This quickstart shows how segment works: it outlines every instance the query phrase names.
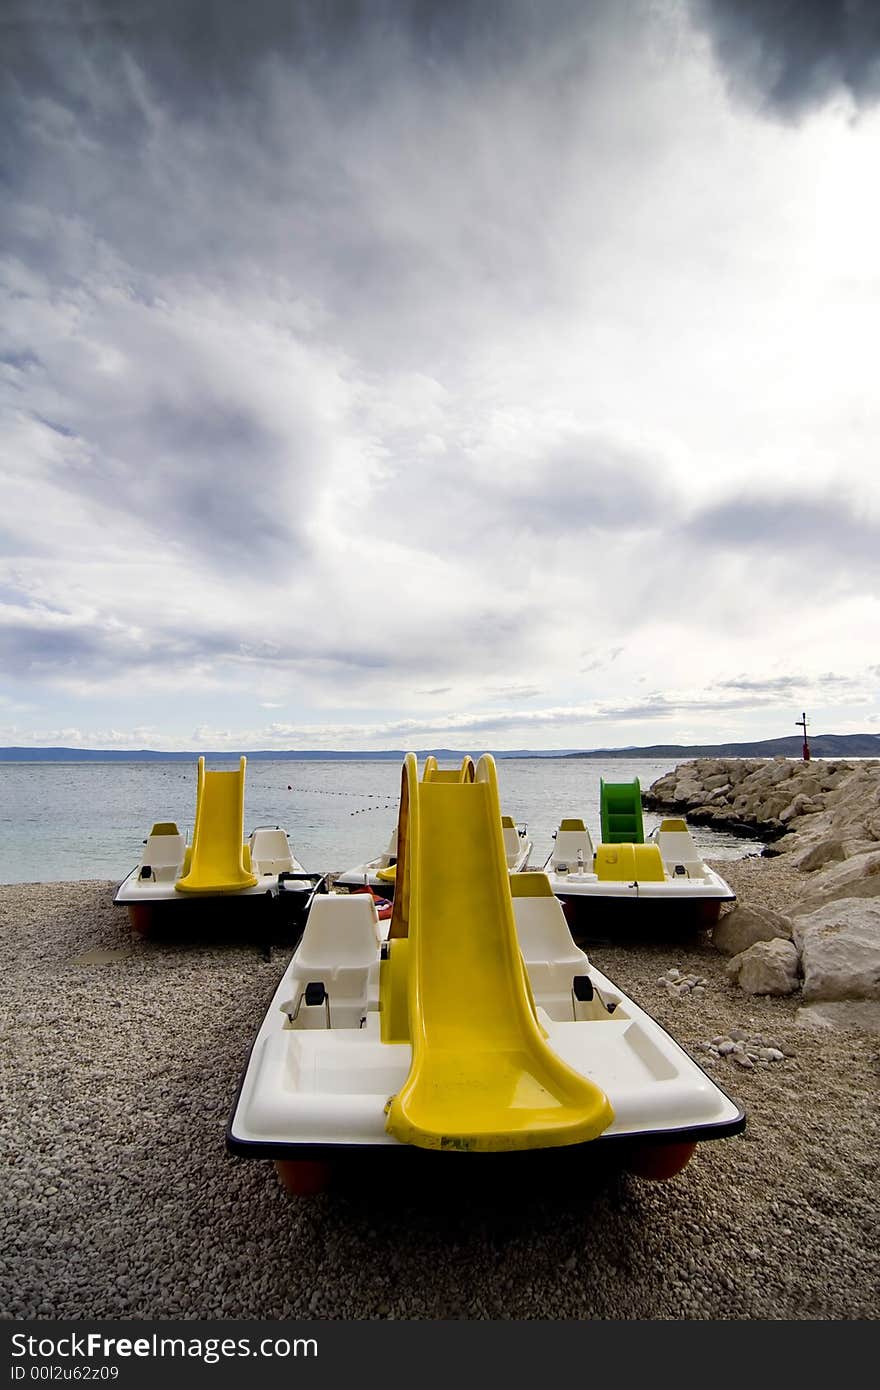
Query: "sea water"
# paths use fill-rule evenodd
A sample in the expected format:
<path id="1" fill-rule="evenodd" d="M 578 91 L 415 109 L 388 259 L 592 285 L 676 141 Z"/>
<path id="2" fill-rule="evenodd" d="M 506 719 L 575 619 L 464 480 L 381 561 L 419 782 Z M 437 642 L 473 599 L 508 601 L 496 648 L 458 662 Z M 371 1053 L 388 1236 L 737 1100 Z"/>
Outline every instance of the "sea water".
<path id="1" fill-rule="evenodd" d="M 103 879 L 120 881 L 138 861 L 145 838 L 154 820 L 174 821 L 191 838 L 196 798 L 196 764 L 138 761 L 103 763 L 0 763 L 0 883 Z M 244 834 L 258 825 L 279 825 L 288 831 L 294 854 L 308 871 L 340 872 L 372 858 L 384 850 L 397 820 L 402 765 L 396 761 L 332 761 L 250 760 L 247 765 Z M 628 781 L 637 776 L 643 791 L 676 764 L 667 760 L 540 758 L 497 759 L 502 812 L 527 825 L 533 846 L 529 864 L 542 867 L 552 850 L 552 835 L 562 817 L 583 817 L 596 843 L 601 839 L 599 817 L 600 781 Z M 692 828 L 702 855 L 715 858 L 737 858 L 760 849 L 758 842 L 704 827 Z M 208 767 L 220 770 L 237 767 L 237 759 L 212 762 Z M 661 817 L 645 811 L 646 835 Z"/>

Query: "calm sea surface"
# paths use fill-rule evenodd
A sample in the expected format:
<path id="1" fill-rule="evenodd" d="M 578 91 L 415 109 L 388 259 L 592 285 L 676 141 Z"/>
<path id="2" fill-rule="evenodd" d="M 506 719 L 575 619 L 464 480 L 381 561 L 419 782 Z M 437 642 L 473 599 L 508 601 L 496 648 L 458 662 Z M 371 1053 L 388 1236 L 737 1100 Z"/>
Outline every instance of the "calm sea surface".
<path id="1" fill-rule="evenodd" d="M 121 880 L 136 863 L 153 820 L 174 820 L 191 835 L 196 795 L 196 764 L 133 761 L 118 763 L 0 763 L 0 883 L 101 879 Z M 259 824 L 279 824 L 288 831 L 295 855 L 309 871 L 343 871 L 381 852 L 397 819 L 401 769 L 398 762 L 306 762 L 278 760 L 248 762 L 245 807 L 245 834 Z M 581 816 L 599 841 L 599 782 L 639 779 L 643 790 L 676 764 L 642 759 L 603 761 L 535 758 L 497 761 L 502 810 L 528 826 L 533 848 L 529 863 L 542 866 L 551 851 L 552 833 L 562 816 Z M 756 842 L 697 827 L 693 832 L 704 856 L 735 858 L 760 848 Z M 645 813 L 646 834 L 660 817 Z M 227 768 L 235 764 L 217 761 L 211 768 Z"/>

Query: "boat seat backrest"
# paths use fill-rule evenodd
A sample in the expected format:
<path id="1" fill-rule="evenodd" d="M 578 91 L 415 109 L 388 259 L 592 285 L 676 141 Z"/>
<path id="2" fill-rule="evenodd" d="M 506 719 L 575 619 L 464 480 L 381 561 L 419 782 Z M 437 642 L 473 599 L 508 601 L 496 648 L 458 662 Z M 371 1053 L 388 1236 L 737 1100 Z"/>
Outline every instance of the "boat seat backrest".
<path id="1" fill-rule="evenodd" d="M 515 826 L 503 826 L 502 832 L 503 836 L 505 854 L 509 864 L 514 863 L 519 856 L 523 848 L 521 839 Z"/>
<path id="2" fill-rule="evenodd" d="M 555 897 L 533 896 L 514 899 L 514 910 L 519 942 L 536 1002 L 547 1009 L 553 1017 L 571 1017 L 572 1003 L 572 987 L 574 978 L 589 973 L 588 956 L 576 946 L 571 936 L 561 905 Z"/>
<path id="3" fill-rule="evenodd" d="M 667 866 L 683 865 L 689 874 L 702 876 L 704 872 L 704 865 L 692 836 L 689 830 L 677 831 L 657 830 L 655 837 L 655 842 L 660 852 L 662 859 Z"/>
<path id="4" fill-rule="evenodd" d="M 520 948 L 527 966 L 542 962 L 585 970 L 588 961 L 586 955 L 574 943 L 560 903 L 556 897 L 536 897 L 514 898 L 514 912 Z"/>
<path id="5" fill-rule="evenodd" d="M 183 861 L 186 849 L 185 837 L 179 833 L 167 833 L 155 834 L 151 833 L 147 839 L 141 860 L 142 865 L 150 867 L 157 878 L 176 878 L 179 868 Z"/>
<path id="6" fill-rule="evenodd" d="M 345 971 L 366 971 L 376 961 L 378 952 L 377 937 L 378 914 L 372 896 L 364 894 L 329 894 L 316 896 L 311 906 L 302 938 L 293 958 L 296 974 L 324 980 L 327 984 Z"/>
<path id="7" fill-rule="evenodd" d="M 251 861 L 255 871 L 265 874 L 274 874 L 293 871 L 293 858 L 286 832 L 279 828 L 256 829 L 251 836 Z"/>
<path id="8" fill-rule="evenodd" d="M 581 830 L 570 830 L 560 828 L 557 832 L 550 866 L 559 864 L 574 865 L 578 864 L 578 851 L 582 854 L 584 869 L 589 871 L 592 865 L 594 849 L 589 831 L 585 828 Z"/>

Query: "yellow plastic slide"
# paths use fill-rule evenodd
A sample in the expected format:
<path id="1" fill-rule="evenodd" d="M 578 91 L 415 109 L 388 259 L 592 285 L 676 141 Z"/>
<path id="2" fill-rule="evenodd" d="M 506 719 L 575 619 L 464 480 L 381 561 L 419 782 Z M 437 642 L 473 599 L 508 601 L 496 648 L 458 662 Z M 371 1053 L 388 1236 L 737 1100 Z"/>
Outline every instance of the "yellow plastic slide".
<path id="1" fill-rule="evenodd" d="M 177 881 L 175 887 L 179 892 L 196 894 L 231 892 L 253 887 L 258 878 L 251 872 L 243 839 L 244 796 L 246 758 L 242 755 L 238 771 L 206 771 L 204 756 L 198 758 L 198 771 L 196 813 L 191 854 L 188 871 Z"/>
<path id="2" fill-rule="evenodd" d="M 418 779 L 416 758 L 410 753 L 404 765 L 399 834 L 398 887 L 390 933 L 393 951 L 398 937 L 407 935 L 409 1028 L 413 1051 L 411 1071 L 402 1089 L 388 1102 L 386 1129 L 399 1140 L 425 1148 L 492 1151 L 576 1144 L 597 1137 L 614 1119 L 610 1102 L 600 1089 L 571 1069 L 549 1048 L 537 1018 L 516 934 L 494 762 L 489 755 L 480 759 L 475 780 Z"/>

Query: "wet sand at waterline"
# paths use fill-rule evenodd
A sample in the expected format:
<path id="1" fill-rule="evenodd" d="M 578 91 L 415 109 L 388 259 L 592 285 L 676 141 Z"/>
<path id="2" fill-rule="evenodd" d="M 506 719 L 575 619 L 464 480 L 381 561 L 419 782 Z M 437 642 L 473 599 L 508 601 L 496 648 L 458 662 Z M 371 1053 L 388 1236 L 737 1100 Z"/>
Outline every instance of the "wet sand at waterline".
<path id="1" fill-rule="evenodd" d="M 449 1155 L 449 1182 L 388 1181 L 351 1167 L 343 1185 L 316 1198 L 294 1198 L 281 1189 L 271 1164 L 228 1156 L 223 1140 L 245 1056 L 291 950 L 280 943 L 266 962 L 254 940 L 232 926 L 223 938 L 132 937 L 125 912 L 112 907 L 112 883 L 0 886 L 3 1148 L 9 1160 L 3 1206 L 0 1316 L 55 1318 L 329 1318 L 876 1319 L 880 1269 L 877 1166 L 880 1039 L 866 1033 L 805 1029 L 795 1022 L 800 1000 L 746 997 L 725 980 L 724 959 L 706 940 L 593 948 L 595 963 L 671 1032 L 747 1110 L 743 1135 L 699 1146 L 689 1166 L 668 1182 L 655 1183 L 591 1165 L 555 1167 L 544 1153 L 508 1181 L 479 1168 L 480 1156 Z M 749 858 L 716 866 L 743 900 L 785 910 L 800 886 L 798 872 L 780 861 Z M 727 1057 L 708 1062 L 702 1044 L 737 1027 L 788 1054 L 745 1071 Z M 705 993 L 672 999 L 658 978 L 672 966 L 707 979 Z"/>

